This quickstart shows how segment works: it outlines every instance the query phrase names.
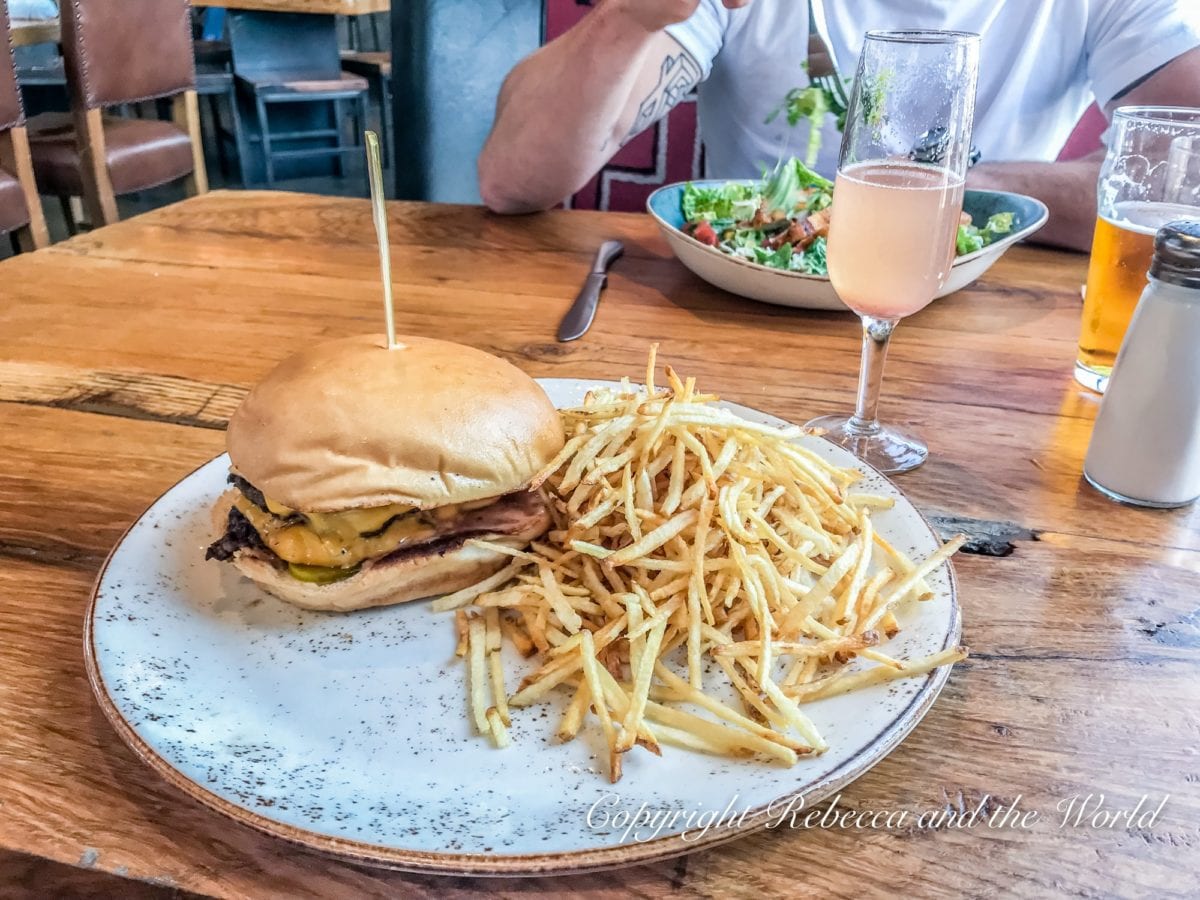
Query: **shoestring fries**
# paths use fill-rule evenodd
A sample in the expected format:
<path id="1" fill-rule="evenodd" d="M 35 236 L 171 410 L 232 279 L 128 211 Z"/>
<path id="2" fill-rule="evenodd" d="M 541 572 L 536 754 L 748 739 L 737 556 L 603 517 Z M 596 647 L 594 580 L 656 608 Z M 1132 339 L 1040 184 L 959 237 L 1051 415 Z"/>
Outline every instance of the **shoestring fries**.
<path id="1" fill-rule="evenodd" d="M 861 473 L 836 467 L 796 442 L 803 432 L 794 426 L 776 428 L 742 420 L 666 366 L 666 386 L 656 386 L 656 348 L 651 348 L 644 388 L 623 380 L 620 388 L 590 392 L 580 407 L 560 411 L 567 438 L 562 452 L 533 481 L 550 503 L 554 524 L 546 539 L 523 551 L 479 542 L 512 557 L 512 563 L 487 580 L 434 602 L 436 610 L 455 610 L 460 656 L 466 657 L 471 715 L 477 730 L 501 748 L 509 743 L 510 712 L 566 691 L 570 697 L 555 734 L 562 742 L 574 739 L 592 713 L 608 750 L 608 777 L 619 780 L 624 755 L 638 745 L 658 755 L 661 743 L 726 756 L 760 756 L 787 766 L 828 746 L 802 708 L 806 703 L 901 678 L 918 676 L 965 658 L 967 650 L 957 647 L 916 660 L 896 660 L 883 649 L 899 627 L 895 614 L 904 604 L 932 596 L 926 579 L 965 542 L 960 534 L 923 561 L 910 560 L 875 531 L 871 515 L 893 503 L 889 498 L 850 492 Z M 507 697 L 500 648 L 502 638 L 541 664 Z M 737 709 L 717 696 L 736 696 Z"/>

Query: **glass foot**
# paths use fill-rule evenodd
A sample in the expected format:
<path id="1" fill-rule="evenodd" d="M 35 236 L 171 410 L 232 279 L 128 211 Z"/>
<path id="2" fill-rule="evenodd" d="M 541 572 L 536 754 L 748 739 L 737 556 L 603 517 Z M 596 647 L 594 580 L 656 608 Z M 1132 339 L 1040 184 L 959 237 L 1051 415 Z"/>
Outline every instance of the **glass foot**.
<path id="1" fill-rule="evenodd" d="M 923 441 L 903 431 L 878 425 L 863 427 L 854 424 L 851 417 L 833 415 L 816 418 L 808 422 L 805 427 L 807 431 L 825 438 L 849 451 L 884 474 L 896 474 L 909 471 L 921 465 L 928 455 L 928 449 Z"/>

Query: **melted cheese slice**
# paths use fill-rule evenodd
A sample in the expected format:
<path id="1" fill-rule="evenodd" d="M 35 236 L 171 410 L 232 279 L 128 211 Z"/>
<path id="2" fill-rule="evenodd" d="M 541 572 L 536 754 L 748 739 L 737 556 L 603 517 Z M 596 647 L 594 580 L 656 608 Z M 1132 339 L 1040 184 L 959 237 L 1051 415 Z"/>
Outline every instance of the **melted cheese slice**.
<path id="1" fill-rule="evenodd" d="M 270 501 L 266 503 L 275 515 L 266 513 L 242 495 L 233 504 L 251 523 L 269 548 L 285 561 L 307 565 L 337 568 L 352 568 L 367 558 L 385 555 L 405 545 L 433 539 L 439 533 L 430 516 L 416 513 L 412 507 L 397 505 L 325 514 L 305 514 L 305 522 L 284 522 L 279 516 L 291 515 L 294 511 Z M 379 530 L 390 518 L 401 515 L 378 535 L 366 538 L 362 534 Z M 438 519 L 445 515 L 438 509 Z"/>
<path id="2" fill-rule="evenodd" d="M 391 504 L 383 506 L 348 510 L 336 513 L 305 513 L 304 516 L 310 529 L 325 537 L 337 536 L 344 541 L 351 541 L 360 535 L 377 531 L 392 518 L 417 511 L 415 507 L 403 504 Z M 296 513 L 294 509 L 282 505 L 268 498 L 264 498 L 267 508 L 278 517 L 286 518 Z"/>

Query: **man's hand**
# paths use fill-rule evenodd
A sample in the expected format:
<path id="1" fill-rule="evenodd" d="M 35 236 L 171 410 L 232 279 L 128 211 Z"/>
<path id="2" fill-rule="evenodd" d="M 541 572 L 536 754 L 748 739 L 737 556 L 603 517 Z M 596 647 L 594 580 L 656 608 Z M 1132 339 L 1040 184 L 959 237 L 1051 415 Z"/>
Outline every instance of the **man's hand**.
<path id="1" fill-rule="evenodd" d="M 494 125 L 478 161 L 480 193 L 487 206 L 498 213 L 519 213 L 548 208 L 584 185 L 625 142 L 667 114 L 702 78 L 703 66 L 663 28 L 689 18 L 698 8 L 701 0 L 602 0 L 595 9 L 566 33 L 530 55 L 512 70 L 500 91 Z M 730 9 L 747 6 L 752 0 L 721 0 Z"/>
<path id="2" fill-rule="evenodd" d="M 620 9 L 621 13 L 627 16 L 649 32 L 659 31 L 668 26 L 688 19 L 696 10 L 700 0 L 608 0 L 609 4 Z M 748 5 L 752 0 L 723 0 L 724 6 L 729 9 L 741 8 Z"/>

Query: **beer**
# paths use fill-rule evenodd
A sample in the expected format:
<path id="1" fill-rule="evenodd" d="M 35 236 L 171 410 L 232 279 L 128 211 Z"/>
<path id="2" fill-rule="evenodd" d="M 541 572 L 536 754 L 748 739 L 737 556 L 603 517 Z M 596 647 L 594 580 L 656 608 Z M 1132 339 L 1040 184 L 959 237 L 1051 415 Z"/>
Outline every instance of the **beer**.
<path id="1" fill-rule="evenodd" d="M 1147 283 L 1147 273 L 1153 253 L 1154 235 L 1162 225 L 1177 219 L 1194 219 L 1200 217 L 1200 209 L 1187 205 L 1136 201 L 1114 203 L 1111 215 L 1101 215 L 1097 221 L 1088 274 L 1075 376 L 1082 382 L 1103 391 L 1139 298 Z"/>

